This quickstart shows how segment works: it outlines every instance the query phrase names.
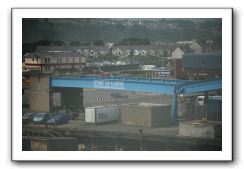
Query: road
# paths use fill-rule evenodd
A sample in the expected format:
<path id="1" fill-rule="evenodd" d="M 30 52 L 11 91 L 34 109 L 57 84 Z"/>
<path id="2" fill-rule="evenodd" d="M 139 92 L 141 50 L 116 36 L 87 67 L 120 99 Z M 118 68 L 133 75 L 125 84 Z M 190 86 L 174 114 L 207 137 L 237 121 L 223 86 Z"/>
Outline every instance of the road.
<path id="1" fill-rule="evenodd" d="M 171 104 L 172 100 L 172 96 L 166 95 L 162 95 L 150 93 L 136 93 L 124 91 L 110 90 L 102 90 L 88 89 L 84 89 L 84 94 L 83 92 L 84 100 L 84 106 L 86 107 L 98 105 L 114 104 L 119 105 L 123 104 L 136 103 L 148 103 L 167 104 Z M 110 95 L 114 92 L 118 92 L 122 94 L 121 95 L 125 96 L 126 95 L 129 97 L 125 98 L 126 97 L 119 98 L 113 97 Z"/>

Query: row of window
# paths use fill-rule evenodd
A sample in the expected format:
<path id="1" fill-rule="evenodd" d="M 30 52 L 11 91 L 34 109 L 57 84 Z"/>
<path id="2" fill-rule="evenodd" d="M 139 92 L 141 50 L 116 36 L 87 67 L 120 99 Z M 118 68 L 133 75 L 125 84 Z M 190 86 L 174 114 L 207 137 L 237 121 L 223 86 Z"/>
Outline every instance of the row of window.
<path id="1" fill-rule="evenodd" d="M 50 63 L 50 58 L 45 58 L 45 63 Z"/>
<path id="2" fill-rule="evenodd" d="M 71 61 L 71 59 L 67 58 L 66 59 L 58 58 L 57 59 L 57 63 L 62 63 L 64 59 L 66 62 L 63 63 L 69 63 L 69 60 L 71 64 L 72 63 L 74 63 L 76 59 L 74 58 L 73 57 L 72 62 Z M 50 63 L 50 58 L 45 58 L 45 63 Z M 82 63 L 82 58 L 79 58 L 79 62 Z M 34 62 L 34 59 L 33 60 Z"/>
<path id="3" fill-rule="evenodd" d="M 45 65 L 44 68 L 45 71 L 51 71 L 51 67 L 52 69 L 59 68 L 63 68 L 59 66 L 52 67 L 49 65 Z M 73 66 L 72 64 L 71 68 L 81 68 L 85 67 L 81 65 L 79 67 L 77 66 Z"/>
<path id="4" fill-rule="evenodd" d="M 35 60 L 35 58 L 32 58 L 33 63 Z M 36 58 L 36 61 L 38 61 L 38 58 Z"/>

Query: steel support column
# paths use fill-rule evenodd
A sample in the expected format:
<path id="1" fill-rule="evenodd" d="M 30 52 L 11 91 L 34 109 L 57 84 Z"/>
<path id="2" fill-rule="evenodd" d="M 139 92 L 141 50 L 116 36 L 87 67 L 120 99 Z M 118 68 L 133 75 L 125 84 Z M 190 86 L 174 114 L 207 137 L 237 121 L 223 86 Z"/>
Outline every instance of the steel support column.
<path id="1" fill-rule="evenodd" d="M 172 123 L 174 123 L 175 125 L 176 121 L 176 120 L 178 116 L 178 98 L 176 97 L 178 97 L 177 93 L 174 93 L 172 103 L 172 110 L 171 115 Z"/>

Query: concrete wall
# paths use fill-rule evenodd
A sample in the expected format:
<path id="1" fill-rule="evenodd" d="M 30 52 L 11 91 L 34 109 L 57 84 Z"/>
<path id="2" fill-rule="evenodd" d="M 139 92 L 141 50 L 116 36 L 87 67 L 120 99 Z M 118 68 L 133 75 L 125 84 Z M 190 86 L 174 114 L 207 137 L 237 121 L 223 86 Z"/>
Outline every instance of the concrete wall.
<path id="1" fill-rule="evenodd" d="M 33 112 L 49 112 L 50 108 L 49 103 L 49 91 L 45 90 L 31 90 L 29 94 L 30 98 L 29 100 L 30 106 L 30 111 Z"/>
<path id="2" fill-rule="evenodd" d="M 49 90 L 49 76 L 43 75 L 38 75 L 34 76 L 30 76 L 30 90 Z"/>
<path id="3" fill-rule="evenodd" d="M 49 101 L 49 76 L 47 75 L 37 75 L 33 76 L 30 76 L 30 88 L 29 95 L 30 111 L 35 112 L 39 112 L 43 111 L 45 112 L 49 112 L 50 108 Z"/>
<path id="4" fill-rule="evenodd" d="M 195 137 L 206 138 L 210 138 L 212 139 L 217 138 L 221 138 L 222 136 L 222 123 L 220 122 L 209 122 L 211 121 L 206 122 L 196 121 L 190 121 L 186 122 L 183 122 L 179 124 L 179 134 L 182 136 Z"/>

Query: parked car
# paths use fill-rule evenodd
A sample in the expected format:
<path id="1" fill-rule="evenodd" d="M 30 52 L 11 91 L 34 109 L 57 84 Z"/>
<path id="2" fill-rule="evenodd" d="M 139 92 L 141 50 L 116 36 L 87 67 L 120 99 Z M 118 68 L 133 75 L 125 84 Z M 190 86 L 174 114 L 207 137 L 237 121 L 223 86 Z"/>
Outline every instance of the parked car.
<path id="1" fill-rule="evenodd" d="M 55 115 L 50 119 L 47 121 L 47 124 L 52 125 L 63 124 L 67 124 L 69 121 L 69 116 L 65 114 L 58 114 L 56 115 Z"/>
<path id="2" fill-rule="evenodd" d="M 34 118 L 35 113 L 25 113 L 22 117 L 22 123 L 25 124 L 29 123 L 33 121 L 33 116 Z"/>
<path id="3" fill-rule="evenodd" d="M 49 114 L 46 112 L 38 112 L 40 113 L 36 113 L 36 114 L 33 118 L 33 123 L 38 124 L 44 124 L 51 118 Z"/>

